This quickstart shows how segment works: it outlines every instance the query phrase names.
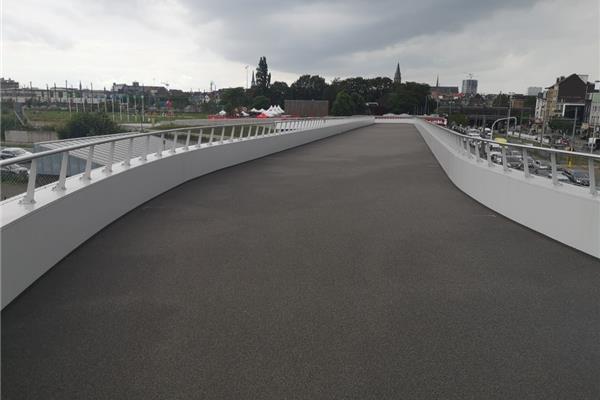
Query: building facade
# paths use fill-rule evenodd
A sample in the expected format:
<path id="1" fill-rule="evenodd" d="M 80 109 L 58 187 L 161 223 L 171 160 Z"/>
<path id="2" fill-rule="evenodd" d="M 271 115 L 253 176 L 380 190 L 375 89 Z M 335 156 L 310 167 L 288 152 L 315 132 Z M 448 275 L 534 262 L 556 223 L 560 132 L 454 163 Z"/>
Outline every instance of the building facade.
<path id="1" fill-rule="evenodd" d="M 474 79 L 467 79 L 462 81 L 462 93 L 466 95 L 473 95 L 477 94 L 478 85 L 478 81 Z"/>

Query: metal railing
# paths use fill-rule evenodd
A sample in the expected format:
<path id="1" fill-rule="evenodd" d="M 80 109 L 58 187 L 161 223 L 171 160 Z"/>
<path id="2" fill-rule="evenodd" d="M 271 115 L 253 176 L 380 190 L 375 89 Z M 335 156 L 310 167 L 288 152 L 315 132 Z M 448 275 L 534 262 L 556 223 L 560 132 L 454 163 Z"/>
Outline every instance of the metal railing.
<path id="1" fill-rule="evenodd" d="M 598 195 L 598 181 L 596 177 L 597 171 L 600 167 L 600 154 L 586 153 L 507 142 L 506 143 L 480 137 L 469 136 L 434 124 L 428 124 L 438 128 L 447 135 L 447 143 L 468 159 L 473 159 L 478 163 L 487 163 L 488 168 L 501 167 L 505 173 L 522 170 L 524 176 L 528 178 L 534 175 L 534 170 L 540 171 L 536 166 L 536 161 L 540 164 L 547 162 L 549 167 L 547 175 L 554 186 L 562 185 L 560 174 L 574 170 L 587 172 L 588 178 L 582 178 L 578 184 L 576 180 L 568 183 L 580 186 L 589 186 L 589 191 L 592 196 Z M 521 158 L 521 163 L 509 163 L 509 158 Z M 557 163 L 560 157 L 566 158 L 566 165 Z M 500 154 L 493 154 L 492 147 L 500 149 Z M 516 149 L 516 153 L 509 154 L 510 149 Z M 586 160 L 582 163 L 577 163 L 577 160 Z M 538 160 L 534 159 L 533 155 L 538 156 Z M 531 159 L 534 163 L 532 167 L 530 163 Z M 568 178 L 569 175 L 562 175 Z"/>
<path id="2" fill-rule="evenodd" d="M 21 188 L 11 194 L 9 200 L 22 196 L 18 203 L 25 205 L 34 203 L 36 189 L 54 183 L 53 191 L 67 191 L 67 179 L 71 154 L 84 152 L 84 168 L 71 176 L 80 175 L 81 180 L 92 181 L 93 177 L 92 171 L 101 169 L 105 176 L 113 173 L 114 166 L 120 163 L 126 168 L 130 167 L 134 159 L 143 163 L 177 153 L 211 146 L 228 144 L 241 141 L 257 139 L 321 127 L 336 122 L 329 118 L 291 118 L 287 119 L 246 121 L 239 123 L 197 126 L 139 133 L 125 133 L 104 138 L 100 137 L 85 143 L 75 144 L 8 159 L 0 160 L 2 172 L 3 187 L 10 176 L 15 177 L 14 182 L 18 182 Z M 39 166 L 42 159 L 51 156 L 60 157 L 60 167 L 57 174 L 52 174 L 49 180 L 46 174 L 44 180 L 39 173 Z M 95 151 L 102 147 L 104 152 L 101 162 L 95 158 Z M 120 146 L 121 154 L 120 160 L 115 154 L 116 146 L 124 143 L 125 147 Z M 26 170 L 25 165 L 30 165 Z"/>

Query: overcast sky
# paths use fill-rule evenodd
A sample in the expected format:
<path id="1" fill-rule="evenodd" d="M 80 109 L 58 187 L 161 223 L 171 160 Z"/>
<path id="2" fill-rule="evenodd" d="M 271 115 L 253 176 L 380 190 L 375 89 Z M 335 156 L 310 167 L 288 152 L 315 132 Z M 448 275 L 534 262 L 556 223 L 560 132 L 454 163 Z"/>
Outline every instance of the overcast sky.
<path id="1" fill-rule="evenodd" d="M 318 74 L 327 78 L 357 76 L 393 76 L 396 62 L 400 62 L 404 80 L 433 83 L 438 73 L 441 85 L 458 85 L 471 72 L 479 81 L 479 92 L 524 92 L 528 86 L 549 86 L 557 76 L 573 73 L 589 74 L 591 79 L 600 79 L 599 24 L 599 0 L 352 0 L 336 1 L 298 0 L 112 0 L 92 1 L 70 0 L 4 0 L 2 14 L 2 76 L 41 87 L 48 83 L 64 86 L 65 79 L 75 86 L 81 80 L 86 87 L 92 81 L 95 88 L 108 87 L 114 82 L 139 81 L 147 85 L 169 83 L 171 88 L 205 90 L 213 80 L 218 87 L 245 86 L 247 65 L 254 70 L 260 56 L 266 56 L 274 80 L 292 82 L 301 74 Z"/>

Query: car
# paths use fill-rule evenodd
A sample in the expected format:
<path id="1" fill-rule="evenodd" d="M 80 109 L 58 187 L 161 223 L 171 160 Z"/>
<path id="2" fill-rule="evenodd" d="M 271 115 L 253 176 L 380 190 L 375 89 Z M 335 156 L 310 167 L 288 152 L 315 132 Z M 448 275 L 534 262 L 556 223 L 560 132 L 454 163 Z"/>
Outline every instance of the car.
<path id="1" fill-rule="evenodd" d="M 536 170 L 549 170 L 551 169 L 551 165 L 548 163 L 547 162 L 535 159 L 533 161 L 533 165 Z"/>
<path id="2" fill-rule="evenodd" d="M 32 155 L 32 153 L 26 150 L 19 148 L 5 148 L 0 151 L 0 159 L 7 159 L 24 156 Z"/>
<path id="3" fill-rule="evenodd" d="M 534 169 L 532 172 L 532 173 L 541 177 L 552 178 L 552 174 L 550 170 L 546 169 Z"/>
<path id="4" fill-rule="evenodd" d="M 563 174 L 567 176 L 571 182 L 577 185 L 582 186 L 590 186 L 590 178 L 588 172 L 583 170 L 567 169 L 563 171 Z"/>
<path id="5" fill-rule="evenodd" d="M 571 184 L 572 182 L 568 175 L 565 174 L 564 171 L 563 172 L 559 172 L 557 175 L 557 181 L 561 183 L 566 183 Z"/>
<path id="6" fill-rule="evenodd" d="M 4 181 L 24 181 L 28 180 L 29 174 L 29 170 L 26 168 L 18 164 L 12 164 L 0 167 L 0 178 Z"/>

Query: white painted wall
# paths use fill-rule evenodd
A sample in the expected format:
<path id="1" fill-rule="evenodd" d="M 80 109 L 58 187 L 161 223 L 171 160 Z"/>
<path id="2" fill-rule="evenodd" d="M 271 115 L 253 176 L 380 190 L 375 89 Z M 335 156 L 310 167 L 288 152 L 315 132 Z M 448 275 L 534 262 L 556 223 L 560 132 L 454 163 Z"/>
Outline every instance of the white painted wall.
<path id="1" fill-rule="evenodd" d="M 477 162 L 474 156 L 469 158 L 458 150 L 457 142 L 442 128 L 420 120 L 413 120 L 415 125 L 436 158 L 448 176 L 457 187 L 480 203 L 517 222 L 554 239 L 596 257 L 600 258 L 600 196 L 591 195 L 588 188 L 565 184 L 558 186 L 553 185 L 551 179 L 532 175 L 526 178 L 522 171 L 514 170 L 504 171 L 502 166 L 496 165 L 489 167 L 486 161 Z"/>
<path id="2" fill-rule="evenodd" d="M 182 183 L 214 171 L 358 128 L 374 124 L 373 117 L 330 121 L 323 127 L 279 135 L 211 146 L 203 145 L 200 149 L 193 146 L 187 151 L 178 148 L 176 155 L 165 151 L 162 159 L 150 154 L 147 162 L 134 159 L 130 168 L 116 163 L 112 173 L 106 173 L 100 168 L 92 170 L 92 182 L 82 181 L 79 174 L 67 179 L 65 192 L 55 192 L 49 186 L 36 190 L 36 204 L 24 206 L 18 203 L 18 199 L 9 199 L 1 204 L 0 231 L 2 241 L 1 268 L 1 299 L 3 308 L 44 273 L 90 237 L 121 216 L 154 197 Z"/>

